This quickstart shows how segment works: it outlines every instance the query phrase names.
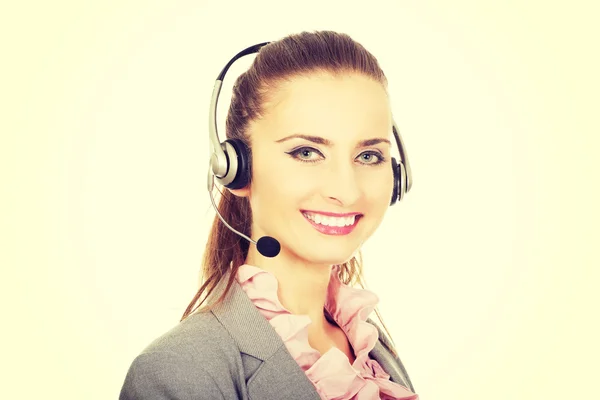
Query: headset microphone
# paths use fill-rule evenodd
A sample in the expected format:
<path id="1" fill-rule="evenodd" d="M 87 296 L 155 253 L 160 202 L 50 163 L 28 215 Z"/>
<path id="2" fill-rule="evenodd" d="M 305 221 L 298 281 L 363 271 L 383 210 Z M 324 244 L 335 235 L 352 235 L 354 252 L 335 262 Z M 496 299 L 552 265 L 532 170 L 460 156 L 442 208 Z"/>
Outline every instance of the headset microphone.
<path id="1" fill-rule="evenodd" d="M 226 227 L 235 233 L 239 235 L 252 243 L 256 245 L 257 249 L 261 255 L 270 258 L 277 256 L 279 254 L 281 247 L 280 243 L 272 237 L 268 236 L 263 236 L 256 242 L 247 236 L 236 230 L 227 223 L 223 218 L 220 213 L 212 195 L 212 189 L 214 180 L 210 173 L 210 166 L 209 168 L 209 176 L 208 180 L 209 184 L 208 188 L 209 190 L 209 196 L 211 200 L 213 206 L 217 214 Z"/>

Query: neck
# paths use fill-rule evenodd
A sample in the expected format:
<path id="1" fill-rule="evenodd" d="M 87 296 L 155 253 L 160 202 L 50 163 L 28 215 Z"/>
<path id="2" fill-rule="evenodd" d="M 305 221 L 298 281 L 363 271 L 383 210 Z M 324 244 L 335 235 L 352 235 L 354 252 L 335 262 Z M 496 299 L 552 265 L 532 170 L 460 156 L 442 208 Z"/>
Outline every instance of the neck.
<path id="1" fill-rule="evenodd" d="M 282 305 L 293 314 L 309 316 L 312 322 L 309 330 L 325 331 L 330 325 L 323 312 L 326 299 L 332 266 L 325 264 L 313 264 L 293 256 L 282 249 L 281 253 L 275 258 L 267 258 L 261 255 L 255 248 L 251 246 L 246 259 L 246 263 L 260 268 L 273 274 L 278 282 L 278 298 Z"/>

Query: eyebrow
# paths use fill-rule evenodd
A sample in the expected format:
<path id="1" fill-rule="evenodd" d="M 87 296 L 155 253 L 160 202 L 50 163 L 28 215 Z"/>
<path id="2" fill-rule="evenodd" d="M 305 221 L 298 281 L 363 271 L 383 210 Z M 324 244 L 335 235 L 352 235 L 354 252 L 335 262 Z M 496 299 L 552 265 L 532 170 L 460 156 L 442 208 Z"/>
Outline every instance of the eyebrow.
<path id="1" fill-rule="evenodd" d="M 324 145 L 330 147 L 334 144 L 329 140 L 321 137 L 308 135 L 304 134 L 294 134 L 275 141 L 277 143 L 281 143 L 291 139 L 298 138 L 304 139 L 315 143 Z M 386 143 L 391 146 L 391 142 L 387 139 L 383 138 L 373 138 L 360 141 L 357 145 L 356 148 L 370 146 L 381 143 Z"/>

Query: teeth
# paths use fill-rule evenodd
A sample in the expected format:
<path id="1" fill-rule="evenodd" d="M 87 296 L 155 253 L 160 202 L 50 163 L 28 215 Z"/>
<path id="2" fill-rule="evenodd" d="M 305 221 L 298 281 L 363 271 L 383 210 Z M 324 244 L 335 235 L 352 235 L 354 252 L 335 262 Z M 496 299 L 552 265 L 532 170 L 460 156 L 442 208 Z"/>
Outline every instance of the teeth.
<path id="1" fill-rule="evenodd" d="M 356 215 L 352 216 L 339 218 L 337 217 L 332 217 L 324 216 L 319 214 L 315 214 L 303 213 L 306 217 L 319 224 L 330 226 L 337 226 L 341 227 L 345 226 L 354 225 Z"/>

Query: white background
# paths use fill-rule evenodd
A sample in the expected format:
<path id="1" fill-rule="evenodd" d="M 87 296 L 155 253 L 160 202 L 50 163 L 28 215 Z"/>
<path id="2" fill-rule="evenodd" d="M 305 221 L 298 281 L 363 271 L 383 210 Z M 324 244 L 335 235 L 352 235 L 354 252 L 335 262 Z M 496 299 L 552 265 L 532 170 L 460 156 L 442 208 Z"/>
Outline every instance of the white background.
<path id="1" fill-rule="evenodd" d="M 0 265 L 2 269 L 2 398 L 116 399 L 130 362 L 151 341 L 177 323 L 197 287 L 201 258 L 213 213 L 205 187 L 208 147 L 208 106 L 215 77 L 230 58 L 245 47 L 301 31 L 327 29 L 348 33 L 377 57 L 388 78 L 394 115 L 406 144 L 414 174 L 414 185 L 404 202 L 390 209 L 380 229 L 364 247 L 365 271 L 369 287 L 380 296 L 380 309 L 421 399 L 595 399 L 599 352 L 598 295 L 598 143 L 599 76 L 597 10 L 580 2 L 504 1 L 323 1 L 281 2 L 132 1 L 25 2 L 1 7 L 2 87 Z M 249 55 L 231 67 L 222 92 L 219 123 L 222 127 L 232 83 L 253 59 Z"/>

